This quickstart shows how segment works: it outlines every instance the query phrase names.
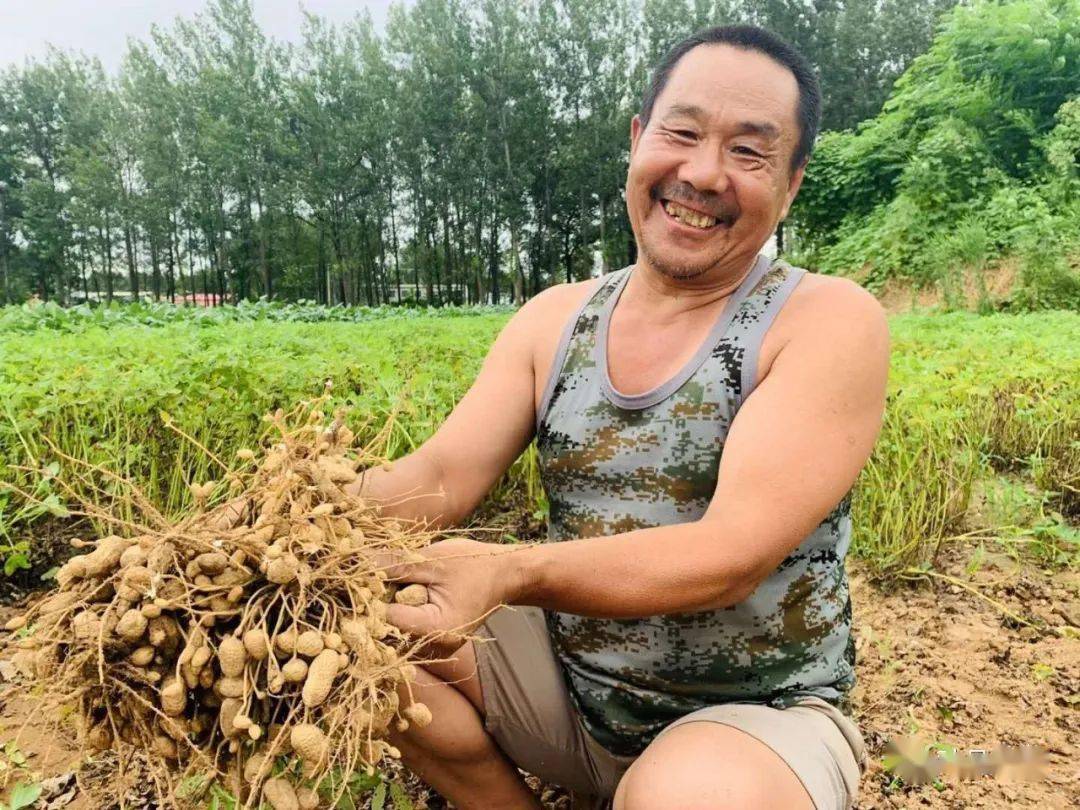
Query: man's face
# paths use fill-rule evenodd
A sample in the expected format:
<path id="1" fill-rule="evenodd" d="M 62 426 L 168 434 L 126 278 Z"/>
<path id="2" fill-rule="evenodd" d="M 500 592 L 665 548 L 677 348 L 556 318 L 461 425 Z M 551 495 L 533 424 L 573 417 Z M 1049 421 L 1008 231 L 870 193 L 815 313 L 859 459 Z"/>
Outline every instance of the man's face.
<path id="1" fill-rule="evenodd" d="M 628 215 L 642 256 L 653 269 L 673 279 L 706 281 L 746 269 L 786 214 L 802 180 L 803 168 L 791 172 L 791 159 L 798 142 L 798 85 L 791 72 L 764 54 L 723 45 L 703 45 L 690 50 L 675 66 L 645 128 L 636 115 L 631 126 L 631 153 L 626 188 Z"/>

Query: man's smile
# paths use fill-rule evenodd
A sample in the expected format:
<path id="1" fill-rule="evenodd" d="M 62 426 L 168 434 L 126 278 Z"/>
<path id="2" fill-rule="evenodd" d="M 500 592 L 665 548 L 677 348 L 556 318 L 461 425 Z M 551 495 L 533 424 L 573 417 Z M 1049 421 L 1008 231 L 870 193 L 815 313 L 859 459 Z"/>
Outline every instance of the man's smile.
<path id="1" fill-rule="evenodd" d="M 659 200 L 659 206 L 669 224 L 680 232 L 691 233 L 695 235 L 703 235 L 711 233 L 721 228 L 730 227 L 730 219 L 720 220 L 716 217 L 694 209 L 676 201 L 664 198 Z"/>

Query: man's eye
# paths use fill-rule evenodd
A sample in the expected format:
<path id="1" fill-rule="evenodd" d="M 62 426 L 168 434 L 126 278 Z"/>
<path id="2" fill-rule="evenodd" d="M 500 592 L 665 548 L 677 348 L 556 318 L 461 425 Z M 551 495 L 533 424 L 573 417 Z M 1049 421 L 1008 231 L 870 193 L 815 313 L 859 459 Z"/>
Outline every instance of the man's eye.
<path id="1" fill-rule="evenodd" d="M 672 130 L 668 133 L 681 139 L 688 140 L 692 140 L 696 138 L 696 133 L 686 130 Z"/>
<path id="2" fill-rule="evenodd" d="M 744 146 L 737 146 L 733 148 L 737 153 L 748 156 L 755 157 L 761 157 L 761 155 L 754 150 L 748 147 Z"/>

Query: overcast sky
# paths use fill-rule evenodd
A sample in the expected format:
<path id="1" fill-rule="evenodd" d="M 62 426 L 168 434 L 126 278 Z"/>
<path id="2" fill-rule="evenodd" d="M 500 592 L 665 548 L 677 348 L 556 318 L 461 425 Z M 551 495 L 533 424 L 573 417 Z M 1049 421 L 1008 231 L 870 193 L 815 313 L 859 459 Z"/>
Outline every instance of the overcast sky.
<path id="1" fill-rule="evenodd" d="M 168 28 L 177 16 L 190 17 L 205 7 L 205 0 L 0 0 L 0 69 L 14 63 L 20 64 L 28 57 L 43 57 L 49 44 L 64 50 L 75 50 L 100 58 L 107 71 L 115 71 L 121 63 L 128 37 L 145 39 L 154 23 Z M 254 0 L 255 14 L 264 32 L 278 40 L 299 41 L 302 19 L 299 0 Z M 345 22 L 365 7 L 369 9 L 377 27 L 382 30 L 391 0 L 304 0 L 303 7 L 334 22 Z"/>

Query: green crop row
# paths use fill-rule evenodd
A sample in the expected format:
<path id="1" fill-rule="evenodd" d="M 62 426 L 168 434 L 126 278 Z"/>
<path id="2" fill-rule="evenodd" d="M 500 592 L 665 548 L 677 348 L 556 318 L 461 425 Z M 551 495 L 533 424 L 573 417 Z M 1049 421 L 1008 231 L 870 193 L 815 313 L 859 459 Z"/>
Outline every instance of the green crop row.
<path id="1" fill-rule="evenodd" d="M 442 307 L 360 306 L 326 306 L 308 301 L 287 303 L 258 300 L 220 307 L 178 306 L 168 302 L 145 301 L 95 306 L 85 305 L 62 307 L 52 302 L 25 304 L 18 306 L 0 307 L 0 334 L 36 332 L 42 330 L 82 332 L 88 329 L 122 326 L 162 326 L 178 322 L 189 322 L 202 326 L 255 321 L 319 323 L 324 322 L 358 323 L 388 319 L 431 319 L 454 318 L 507 313 L 512 309 L 508 306 L 446 306 Z"/>
<path id="2" fill-rule="evenodd" d="M 942 540 L 962 530 L 976 482 L 996 471 L 1021 471 L 1030 474 L 1033 484 L 1050 493 L 1056 506 L 1068 517 L 1080 515 L 1080 341 L 1080 314 L 1057 310 L 1040 314 L 979 316 L 969 313 L 894 317 L 891 321 L 892 355 L 888 403 L 882 432 L 855 492 L 855 552 L 870 558 L 883 570 L 932 564 Z M 1071 547 L 1057 557 L 1076 561 L 1077 549 Z"/>
<path id="3" fill-rule="evenodd" d="M 20 493 L 32 492 L 59 514 L 76 501 L 60 485 L 62 481 L 78 495 L 122 511 L 130 509 L 130 493 L 120 479 L 134 482 L 151 502 L 170 513 L 186 506 L 189 482 L 216 476 L 205 453 L 167 426 L 165 418 L 222 458 L 260 440 L 263 413 L 321 393 L 326 380 L 333 380 L 335 403 L 350 406 L 352 425 L 359 435 L 373 438 L 382 428 L 385 453 L 394 458 L 415 448 L 434 431 L 466 389 L 507 315 L 482 314 L 467 318 L 386 319 L 359 323 L 238 322 L 209 324 L 187 320 L 152 327 L 120 324 L 71 332 L 0 333 L 0 478 L 18 489 L 0 496 L 0 533 L 10 556 L 21 553 L 16 545 L 47 509 L 29 506 Z M 1080 467 L 1080 315 L 1066 311 L 1023 315 L 910 315 L 892 319 L 893 357 L 888 408 L 882 435 L 855 492 L 855 550 L 888 571 L 932 562 L 940 542 L 961 530 L 975 481 L 996 469 L 1029 471 L 1041 488 L 1054 493 L 1060 511 L 1076 515 Z M 521 487 L 535 506 L 542 500 L 532 451 L 518 461 L 500 487 Z M 68 457 L 91 463 L 95 471 L 74 463 Z"/>

